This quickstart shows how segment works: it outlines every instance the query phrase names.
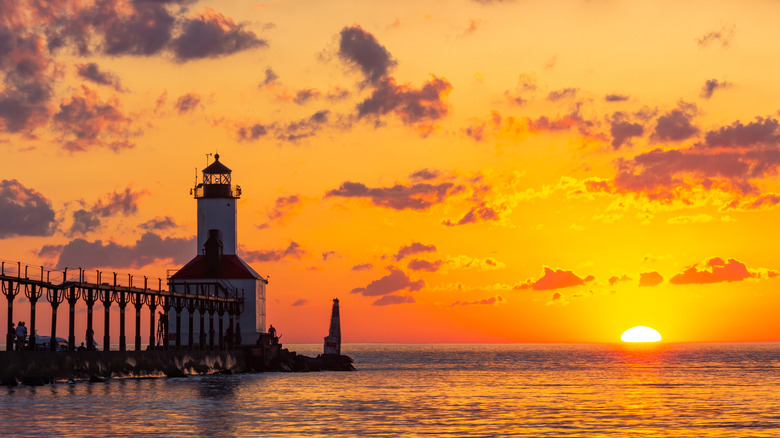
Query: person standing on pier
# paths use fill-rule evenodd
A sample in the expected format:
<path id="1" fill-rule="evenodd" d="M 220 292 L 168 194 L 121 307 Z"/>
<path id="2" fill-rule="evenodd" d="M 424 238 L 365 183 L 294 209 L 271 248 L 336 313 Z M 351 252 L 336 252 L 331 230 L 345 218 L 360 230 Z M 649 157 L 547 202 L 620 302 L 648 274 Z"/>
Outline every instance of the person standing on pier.
<path id="1" fill-rule="evenodd" d="M 15 323 L 11 322 L 9 322 L 9 329 L 7 333 L 6 339 L 7 347 L 6 347 L 9 351 L 15 349 L 16 331 Z"/>
<path id="2" fill-rule="evenodd" d="M 16 329 L 17 343 L 17 350 L 23 350 L 25 346 L 25 342 L 27 333 L 27 329 L 25 325 L 24 321 L 20 321 Z"/>
<path id="3" fill-rule="evenodd" d="M 95 349 L 94 342 L 94 330 L 90 328 L 88 328 L 86 332 L 86 339 L 87 345 L 86 350 L 91 351 Z"/>

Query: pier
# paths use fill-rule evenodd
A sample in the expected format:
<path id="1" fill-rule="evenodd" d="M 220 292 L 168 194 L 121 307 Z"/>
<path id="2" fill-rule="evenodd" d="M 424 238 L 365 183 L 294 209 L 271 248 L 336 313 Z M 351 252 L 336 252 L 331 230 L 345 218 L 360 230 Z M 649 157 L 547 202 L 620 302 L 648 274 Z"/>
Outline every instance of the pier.
<path id="1" fill-rule="evenodd" d="M 221 350 L 233 348 L 234 338 L 224 336 L 227 316 L 228 333 L 235 333 L 236 318 L 243 311 L 244 301 L 243 292 L 221 280 L 190 282 L 183 280 L 152 278 L 135 279 L 133 275 L 121 275 L 114 272 L 108 275 L 100 271 L 72 270 L 48 270 L 43 267 L 3 261 L 0 265 L 0 288 L 8 303 L 6 350 L 11 351 L 15 344 L 16 333 L 11 331 L 14 321 L 14 301 L 26 297 L 30 307 L 28 337 L 25 348 L 29 350 L 38 350 L 36 326 L 39 303 L 48 302 L 51 312 L 51 329 L 47 349 L 54 351 L 58 350 L 57 335 L 57 321 L 60 304 L 68 303 L 68 326 L 67 351 L 76 351 L 75 323 L 76 319 L 76 303 L 86 303 L 86 350 L 94 350 L 96 340 L 90 336 L 95 326 L 94 316 L 95 304 L 100 304 L 104 311 L 103 351 L 111 350 L 110 308 L 115 304 L 119 309 L 118 351 L 127 351 L 126 309 L 130 304 L 135 310 L 135 324 L 134 351 L 140 351 L 142 347 L 141 330 L 141 313 L 146 308 L 149 313 L 149 328 L 148 349 L 180 349 Z M 181 339 L 182 309 L 188 309 L 188 335 L 186 340 Z M 195 312 L 198 312 L 201 331 L 196 344 L 193 330 Z M 176 310 L 175 332 L 170 333 L 170 309 Z M 156 319 L 158 309 L 162 316 Z M 218 322 L 215 330 L 215 316 Z M 206 318 L 209 328 L 206 332 Z"/>

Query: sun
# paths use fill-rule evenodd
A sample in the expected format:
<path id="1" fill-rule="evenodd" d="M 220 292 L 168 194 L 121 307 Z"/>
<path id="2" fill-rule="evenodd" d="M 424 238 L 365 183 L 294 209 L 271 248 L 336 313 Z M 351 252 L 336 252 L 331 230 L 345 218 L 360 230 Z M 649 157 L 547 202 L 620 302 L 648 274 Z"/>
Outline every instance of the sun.
<path id="1" fill-rule="evenodd" d="M 644 326 L 636 326 L 625 331 L 621 336 L 621 340 L 624 342 L 636 343 L 641 342 L 659 342 L 662 338 L 659 332 L 652 328 Z"/>

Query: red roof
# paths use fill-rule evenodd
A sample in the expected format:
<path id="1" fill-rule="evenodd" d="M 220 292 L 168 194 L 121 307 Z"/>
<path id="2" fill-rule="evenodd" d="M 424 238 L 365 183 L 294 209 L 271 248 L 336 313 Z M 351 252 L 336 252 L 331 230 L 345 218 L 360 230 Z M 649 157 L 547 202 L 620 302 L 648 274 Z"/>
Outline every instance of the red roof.
<path id="1" fill-rule="evenodd" d="M 259 275 L 236 255 L 222 255 L 220 261 L 220 276 L 217 278 L 230 279 L 262 279 Z M 215 278 L 204 275 L 205 269 L 205 261 L 203 255 L 199 255 L 194 258 L 178 271 L 169 278 L 174 280 L 185 279 L 198 279 Z"/>

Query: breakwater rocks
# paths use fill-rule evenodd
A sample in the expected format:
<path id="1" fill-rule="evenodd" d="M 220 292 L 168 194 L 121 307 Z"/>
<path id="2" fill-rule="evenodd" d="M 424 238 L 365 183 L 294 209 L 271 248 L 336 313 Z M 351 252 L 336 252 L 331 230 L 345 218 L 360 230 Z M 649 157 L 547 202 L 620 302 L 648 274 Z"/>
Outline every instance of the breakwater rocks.
<path id="1" fill-rule="evenodd" d="M 190 350 L 175 350 L 113 351 L 54 352 L 46 351 L 22 351 L 0 352 L 0 386 L 15 386 L 19 384 L 34 386 L 72 380 L 99 382 L 112 378 L 186 377 L 195 374 L 265 372 L 355 371 L 352 359 L 342 355 L 321 355 L 313 358 L 297 354 L 279 346 L 247 346 L 231 350 L 212 351 Z"/>

